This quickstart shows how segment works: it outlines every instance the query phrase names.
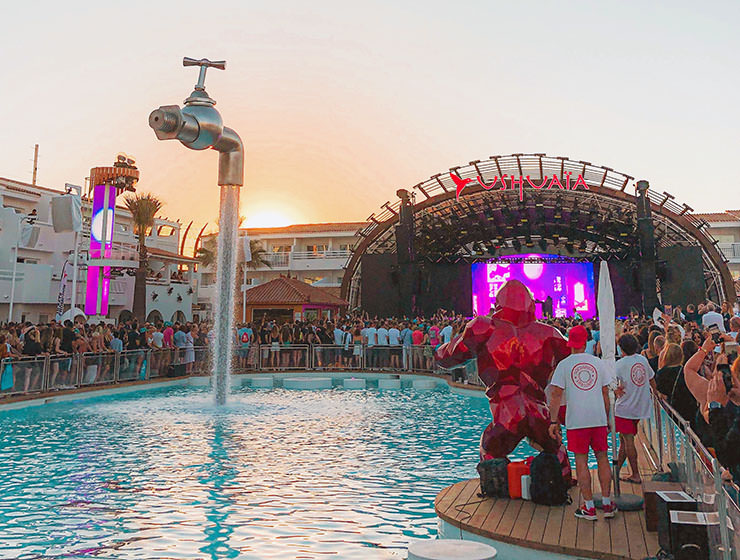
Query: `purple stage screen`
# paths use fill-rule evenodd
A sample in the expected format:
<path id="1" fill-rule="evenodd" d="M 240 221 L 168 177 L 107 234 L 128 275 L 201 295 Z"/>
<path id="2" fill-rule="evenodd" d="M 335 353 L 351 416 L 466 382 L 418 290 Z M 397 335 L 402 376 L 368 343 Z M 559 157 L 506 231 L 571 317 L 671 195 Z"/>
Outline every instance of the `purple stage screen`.
<path id="1" fill-rule="evenodd" d="M 495 302 L 495 296 L 503 284 L 509 280 L 519 280 L 529 288 L 537 301 L 544 302 L 549 295 L 552 299 L 552 312 L 555 317 L 574 316 L 574 307 L 584 319 L 594 317 L 596 313 L 593 264 L 578 262 L 571 263 L 529 262 L 517 262 L 524 258 L 535 259 L 556 259 L 557 255 L 533 254 L 522 254 L 502 258 L 498 262 L 473 264 L 471 269 L 472 275 L 473 311 L 475 315 L 487 315 Z M 542 304 L 537 303 L 536 312 L 538 318 L 544 318 Z"/>

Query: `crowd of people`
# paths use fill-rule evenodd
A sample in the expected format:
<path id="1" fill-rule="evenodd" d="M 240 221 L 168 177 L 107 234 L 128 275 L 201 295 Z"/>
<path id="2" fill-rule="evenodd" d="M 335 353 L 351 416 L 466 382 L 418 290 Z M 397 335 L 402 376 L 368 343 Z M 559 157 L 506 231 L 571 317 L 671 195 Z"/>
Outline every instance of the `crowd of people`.
<path id="1" fill-rule="evenodd" d="M 144 350 L 164 350 L 171 349 L 177 352 L 173 356 L 165 352 L 153 354 L 153 368 L 164 369 L 172 362 L 182 364 L 188 374 L 195 359 L 195 347 L 208 345 L 207 325 L 202 326 L 196 323 L 172 323 L 168 322 L 146 323 L 141 327 L 136 321 L 128 321 L 117 326 L 112 326 L 103 322 L 95 324 L 67 321 L 60 323 L 53 321 L 48 324 L 36 325 L 30 322 L 0 326 L 0 360 L 9 359 L 37 358 L 41 356 L 68 357 L 77 354 L 93 353 L 97 354 L 127 351 L 126 367 L 133 369 L 142 365 L 144 358 Z M 71 360 L 55 360 L 48 387 L 62 388 L 74 385 Z M 40 386 L 41 369 L 29 367 L 22 371 L 24 379 L 22 386 L 14 385 L 13 390 L 27 392 Z M 105 366 L 101 365 L 98 376 L 104 379 Z"/>
<path id="2" fill-rule="evenodd" d="M 617 374 L 621 391 L 616 408 L 621 444 L 619 454 L 632 471 L 624 480 L 640 482 L 634 438 L 639 421 L 650 416 L 651 389 L 683 418 L 724 467 L 726 480 L 740 481 L 740 362 L 737 351 L 740 328 L 740 314 L 728 304 L 707 303 L 667 309 L 658 321 L 634 314 L 616 321 Z M 271 368 L 305 367 L 306 352 L 290 349 L 297 345 L 313 345 L 316 367 L 345 366 L 371 368 L 432 369 L 435 350 L 463 331 L 468 319 L 458 314 L 442 310 L 429 317 L 376 319 L 359 313 L 307 321 L 293 320 L 282 323 L 269 319 L 235 325 L 236 366 L 245 368 L 254 355 L 249 350 L 260 347 L 262 363 Z M 212 345 L 209 324 L 160 322 L 153 324 L 128 321 L 115 327 L 104 323 L 88 324 L 67 322 L 42 325 L 10 324 L 0 327 L 0 359 L 46 355 L 61 356 L 90 352 L 95 353 L 168 349 L 178 350 L 177 362 L 187 366 L 195 361 L 194 347 Z M 579 411 L 588 401 L 573 395 L 573 372 L 565 372 L 569 362 L 563 360 L 550 385 L 551 403 L 563 399 L 569 406 L 557 410 L 557 419 L 569 430 L 580 430 L 595 422 L 606 424 L 601 410 Z M 598 359 L 602 352 L 599 320 L 576 317 L 544 319 L 571 340 L 573 354 Z M 603 452 L 603 429 L 585 438 L 586 452 L 590 446 L 600 458 Z M 576 435 L 568 438 L 577 457 L 582 456 L 583 443 Z M 25 390 L 35 385 L 32 373 L 24 381 Z M 51 375 L 65 376 L 63 366 Z M 66 385 L 54 379 L 50 386 Z M 570 365 L 585 363 L 583 358 Z M 602 398 L 600 386 L 597 397 Z"/>
<path id="3" fill-rule="evenodd" d="M 568 341 L 573 353 L 558 364 L 550 382 L 551 436 L 560 438 L 560 425 L 565 424 L 569 450 L 575 455 L 577 479 L 586 502 L 575 513 L 580 518 L 596 519 L 587 460 L 590 448 L 597 458 L 599 479 L 606 506 L 603 511 L 608 518 L 613 513 L 609 495 L 611 475 L 607 458 L 608 414 L 609 409 L 608 386 L 616 384 L 615 427 L 620 437 L 618 460 L 620 465 L 627 462 L 630 472 L 622 480 L 633 483 L 641 482 L 635 438 L 639 421 L 652 417 L 651 392 L 671 406 L 678 422 L 690 426 L 708 452 L 715 456 L 723 468 L 722 476 L 736 498 L 740 476 L 740 361 L 737 350 L 740 336 L 740 316 L 730 312 L 731 308 L 727 303 L 718 309 L 712 302 L 688 307 L 685 312 L 679 307 L 650 320 L 636 315 L 616 322 L 616 379 L 612 378 L 600 358 L 602 341 L 598 321 L 569 321 Z M 566 406 L 560 406 L 564 397 Z"/>

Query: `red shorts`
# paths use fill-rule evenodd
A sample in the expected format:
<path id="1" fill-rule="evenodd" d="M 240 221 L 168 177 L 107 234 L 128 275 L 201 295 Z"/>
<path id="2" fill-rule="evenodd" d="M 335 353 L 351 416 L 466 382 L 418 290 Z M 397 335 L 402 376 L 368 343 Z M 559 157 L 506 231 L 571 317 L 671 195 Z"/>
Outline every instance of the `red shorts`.
<path id="1" fill-rule="evenodd" d="M 615 428 L 617 433 L 629 435 L 637 435 L 637 428 L 639 420 L 635 419 L 628 419 L 617 416 L 615 416 Z"/>
<path id="2" fill-rule="evenodd" d="M 566 431 L 567 437 L 567 449 L 576 454 L 587 454 L 590 447 L 595 452 L 604 452 L 608 450 L 608 428 L 605 426 L 593 427 L 574 429 L 569 429 Z"/>
<path id="3" fill-rule="evenodd" d="M 565 425 L 565 422 L 567 407 L 566 405 L 561 405 L 559 408 L 558 415 L 558 419 L 561 425 Z"/>

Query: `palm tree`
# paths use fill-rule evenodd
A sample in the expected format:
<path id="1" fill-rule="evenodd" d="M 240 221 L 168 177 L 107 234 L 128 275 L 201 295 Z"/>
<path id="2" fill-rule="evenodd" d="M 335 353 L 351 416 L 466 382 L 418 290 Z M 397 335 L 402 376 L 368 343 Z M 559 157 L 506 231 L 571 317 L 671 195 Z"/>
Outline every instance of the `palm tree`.
<path id="1" fill-rule="evenodd" d="M 195 257 L 203 267 L 208 267 L 216 262 L 216 255 L 215 251 L 209 248 L 201 246 L 196 253 Z"/>
<path id="2" fill-rule="evenodd" d="M 146 313 L 146 282 L 148 266 L 148 256 L 146 246 L 146 235 L 154 225 L 154 219 L 164 204 L 155 196 L 149 193 L 138 193 L 125 197 L 125 203 L 133 218 L 134 232 L 138 237 L 139 253 L 139 266 L 136 272 L 133 305 L 133 314 L 140 324 L 145 321 Z"/>
<path id="3" fill-rule="evenodd" d="M 262 266 L 271 268 L 272 264 L 268 257 L 268 253 L 257 240 L 250 240 L 251 261 L 246 264 L 248 269 L 254 270 Z M 210 247 L 202 246 L 198 250 L 195 256 L 203 267 L 208 267 L 216 263 L 217 253 L 215 249 Z"/>
<path id="4" fill-rule="evenodd" d="M 255 270 L 263 265 L 268 268 L 272 268 L 272 263 L 268 257 L 268 253 L 257 240 L 250 240 L 250 246 L 251 258 L 250 262 L 246 263 L 248 269 Z"/>

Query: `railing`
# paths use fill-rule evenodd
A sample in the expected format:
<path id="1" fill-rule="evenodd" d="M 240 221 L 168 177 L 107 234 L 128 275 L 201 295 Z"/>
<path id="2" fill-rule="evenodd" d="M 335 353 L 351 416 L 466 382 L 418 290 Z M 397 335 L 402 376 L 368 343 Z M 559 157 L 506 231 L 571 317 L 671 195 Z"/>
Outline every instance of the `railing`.
<path id="1" fill-rule="evenodd" d="M 329 250 L 316 252 L 310 251 L 296 251 L 268 252 L 263 255 L 263 259 L 273 267 L 291 267 L 293 261 L 309 261 L 325 259 L 336 259 L 345 260 L 350 256 L 351 252 L 346 250 Z"/>
<path id="2" fill-rule="evenodd" d="M 0 364 L 2 379 L 0 398 L 93 386 L 145 380 L 176 375 L 206 375 L 210 373 L 210 358 L 207 346 L 190 348 L 137 349 L 114 352 L 50 355 L 31 358 L 5 359 Z M 251 345 L 243 347 L 238 343 L 234 346 L 233 373 L 290 370 L 322 371 L 339 370 L 398 371 L 403 372 L 449 374 L 455 382 L 481 386 L 474 359 L 450 371 L 435 365 L 433 348 L 429 346 L 385 345 L 368 346 L 364 344 L 333 345 L 281 344 Z"/>
<path id="3" fill-rule="evenodd" d="M 285 267 L 289 266 L 290 258 L 290 252 L 274 252 L 270 253 L 263 253 L 263 259 L 273 267 Z"/>
<path id="4" fill-rule="evenodd" d="M 350 255 L 350 251 L 344 250 L 327 250 L 325 251 L 320 251 L 316 252 L 310 251 L 294 251 L 288 254 L 292 256 L 292 260 L 303 260 L 326 259 L 345 259 Z"/>
<path id="5" fill-rule="evenodd" d="M 718 243 L 718 246 L 723 254 L 727 259 L 735 259 L 740 258 L 740 243 Z"/>
<path id="6" fill-rule="evenodd" d="M 706 449 L 689 425 L 670 405 L 655 397 L 651 418 L 643 423 L 643 428 L 652 449 L 657 456 L 657 467 L 661 470 L 670 470 L 674 479 L 682 484 L 686 492 L 697 501 L 699 510 L 717 522 L 709 532 L 710 560 L 740 560 L 740 505 L 738 505 L 738 487 L 731 483 L 723 481 L 723 471 L 716 458 Z"/>

